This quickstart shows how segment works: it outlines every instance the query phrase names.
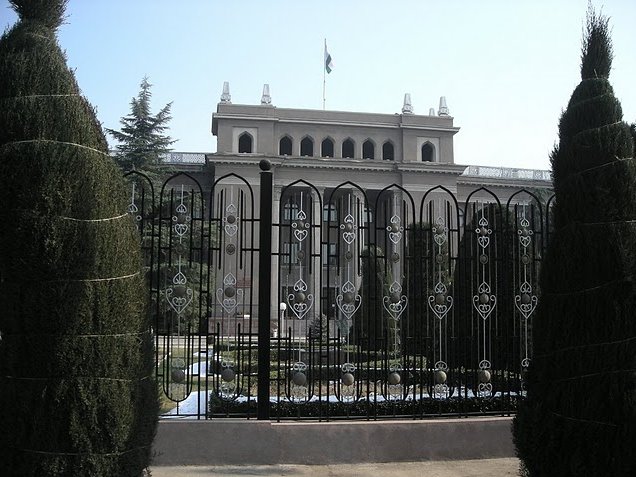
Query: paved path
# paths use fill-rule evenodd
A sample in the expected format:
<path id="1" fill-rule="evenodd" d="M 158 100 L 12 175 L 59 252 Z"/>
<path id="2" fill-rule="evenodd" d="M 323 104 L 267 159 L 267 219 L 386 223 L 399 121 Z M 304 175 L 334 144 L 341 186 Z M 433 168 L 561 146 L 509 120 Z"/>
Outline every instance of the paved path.
<path id="1" fill-rule="evenodd" d="M 370 476 L 387 477 L 495 477 L 518 476 L 519 462 L 517 458 L 502 458 L 458 461 L 410 462 L 363 464 L 329 465 L 312 466 L 302 465 L 235 466 L 192 466 L 170 467 L 151 467 L 152 477 L 199 477 L 204 476 L 215 477 L 248 476 L 277 477 L 275 476 L 294 477 L 310 476 L 315 477 L 366 477 Z"/>

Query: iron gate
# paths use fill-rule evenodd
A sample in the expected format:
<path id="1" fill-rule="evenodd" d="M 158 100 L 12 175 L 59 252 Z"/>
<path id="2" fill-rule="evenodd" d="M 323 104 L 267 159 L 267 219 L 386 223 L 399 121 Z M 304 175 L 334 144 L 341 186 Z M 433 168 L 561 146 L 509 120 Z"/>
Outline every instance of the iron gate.
<path id="1" fill-rule="evenodd" d="M 519 190 L 503 203 L 490 190 L 478 188 L 460 203 L 452 192 L 440 185 L 416 197 L 398 185 L 368 191 L 349 181 L 323 190 L 303 180 L 273 187 L 268 163 L 262 162 L 260 184 L 252 184 L 234 173 L 221 177 L 205 189 L 191 174 L 177 173 L 163 182 L 137 171 L 128 172 L 132 192 L 129 210 L 137 222 L 142 240 L 156 346 L 156 374 L 166 415 L 202 418 L 237 416 L 279 419 L 317 419 L 403 417 L 419 418 L 450 415 L 510 414 L 524 391 L 524 375 L 531 358 L 531 323 L 538 301 L 538 272 L 550 231 L 550 204 L 528 190 Z"/>

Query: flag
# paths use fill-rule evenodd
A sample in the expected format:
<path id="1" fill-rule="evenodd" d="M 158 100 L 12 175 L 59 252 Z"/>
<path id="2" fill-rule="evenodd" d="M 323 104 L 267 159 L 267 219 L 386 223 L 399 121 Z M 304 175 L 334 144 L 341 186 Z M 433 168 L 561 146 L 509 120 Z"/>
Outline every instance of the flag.
<path id="1" fill-rule="evenodd" d="M 331 56 L 328 52 L 327 50 L 326 43 L 325 44 L 325 69 L 328 74 L 331 73 L 331 72 L 333 68 L 333 64 Z"/>

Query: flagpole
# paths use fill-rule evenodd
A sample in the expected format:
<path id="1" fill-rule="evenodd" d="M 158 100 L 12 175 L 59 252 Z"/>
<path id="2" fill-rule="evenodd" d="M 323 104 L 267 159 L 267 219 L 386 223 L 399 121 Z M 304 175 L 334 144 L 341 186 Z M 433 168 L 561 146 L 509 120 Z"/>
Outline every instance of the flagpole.
<path id="1" fill-rule="evenodd" d="M 324 44 L 323 65 L 323 110 L 325 110 L 325 106 L 326 98 L 325 100 L 326 84 L 326 60 L 327 56 L 326 43 L 326 37 L 324 40 Z"/>

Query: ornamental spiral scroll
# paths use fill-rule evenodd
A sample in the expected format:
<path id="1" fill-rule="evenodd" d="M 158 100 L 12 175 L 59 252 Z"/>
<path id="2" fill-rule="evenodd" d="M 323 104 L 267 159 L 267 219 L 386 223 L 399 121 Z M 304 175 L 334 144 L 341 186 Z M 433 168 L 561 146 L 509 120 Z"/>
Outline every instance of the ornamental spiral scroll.
<path id="1" fill-rule="evenodd" d="M 383 305 L 385 309 L 389 314 L 391 319 L 398 321 L 408 305 L 408 297 L 402 293 L 402 286 L 396 281 L 394 281 L 389 288 L 389 296 L 383 296 Z"/>
<path id="2" fill-rule="evenodd" d="M 244 290 L 240 288 L 237 288 L 237 280 L 235 276 L 231 271 L 225 275 L 223 282 L 224 287 L 216 289 L 216 297 L 218 302 L 228 314 L 232 314 L 239 305 L 243 303 L 244 295 Z"/>
<path id="3" fill-rule="evenodd" d="M 434 287 L 432 294 L 428 296 L 428 305 L 431 310 L 439 320 L 444 319 L 453 305 L 453 297 L 448 294 L 447 286 L 443 283 L 442 266 L 444 259 L 442 252 L 442 246 L 448 242 L 448 227 L 446 226 L 442 217 L 437 217 L 433 230 L 433 239 L 437 247 L 435 258 L 437 269 L 438 280 Z"/>
<path id="4" fill-rule="evenodd" d="M 167 301 L 171 308 L 180 316 L 192 301 L 194 294 L 192 288 L 187 287 L 187 279 L 181 268 L 181 256 L 178 257 L 178 271 L 173 277 L 172 282 L 172 286 L 166 288 L 164 292 Z"/>
<path id="5" fill-rule="evenodd" d="M 314 298 L 313 294 L 308 293 L 308 284 L 300 277 L 293 286 L 294 293 L 288 294 L 287 298 L 288 304 L 297 319 L 302 320 L 313 307 Z M 299 269 L 302 277 L 302 265 Z"/>
<path id="6" fill-rule="evenodd" d="M 521 227 L 516 231 L 519 238 L 519 242 L 523 250 L 522 251 L 521 261 L 523 265 L 523 281 L 519 287 L 519 294 L 515 295 L 515 305 L 525 320 L 528 320 L 535 310 L 538 303 L 538 297 L 533 292 L 532 286 L 528 280 L 528 268 L 531 262 L 528 252 L 528 248 L 531 244 L 534 231 L 529 228 L 530 224 L 529 220 L 525 217 L 525 205 L 524 205 L 522 218 L 520 222 Z"/>
<path id="7" fill-rule="evenodd" d="M 188 209 L 184 202 L 184 186 L 182 183 L 180 194 L 180 203 L 176 206 L 175 210 L 175 214 L 171 217 L 172 222 L 174 222 L 173 229 L 175 233 L 178 237 L 180 243 L 189 230 L 192 218 L 190 214 L 188 213 Z"/>

